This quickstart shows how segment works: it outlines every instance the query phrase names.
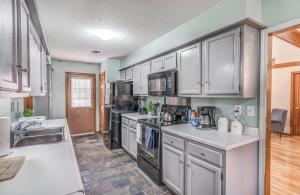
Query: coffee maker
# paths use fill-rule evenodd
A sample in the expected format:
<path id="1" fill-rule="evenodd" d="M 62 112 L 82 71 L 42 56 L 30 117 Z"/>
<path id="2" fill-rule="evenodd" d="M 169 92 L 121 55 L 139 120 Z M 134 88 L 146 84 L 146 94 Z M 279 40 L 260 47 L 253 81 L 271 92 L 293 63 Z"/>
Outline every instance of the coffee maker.
<path id="1" fill-rule="evenodd" d="M 215 113 L 216 107 L 212 106 L 201 106 L 197 107 L 199 118 L 199 120 L 200 128 L 206 129 L 204 128 L 214 128 L 216 127 L 215 118 Z"/>

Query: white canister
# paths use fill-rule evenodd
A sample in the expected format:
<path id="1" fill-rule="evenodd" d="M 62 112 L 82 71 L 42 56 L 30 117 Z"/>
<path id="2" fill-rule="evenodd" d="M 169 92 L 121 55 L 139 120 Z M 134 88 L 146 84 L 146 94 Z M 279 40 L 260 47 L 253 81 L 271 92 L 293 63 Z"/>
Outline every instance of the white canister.
<path id="1" fill-rule="evenodd" d="M 10 150 L 10 118 L 8 117 L 0 117 L 0 157 L 8 155 Z"/>
<path id="2" fill-rule="evenodd" d="M 243 127 L 242 123 L 238 122 L 240 121 L 234 120 L 231 124 L 231 133 L 237 135 L 242 135 L 243 133 Z"/>
<path id="3" fill-rule="evenodd" d="M 229 122 L 227 118 L 223 117 L 220 117 L 218 121 L 218 131 L 221 132 L 228 132 L 228 126 Z"/>

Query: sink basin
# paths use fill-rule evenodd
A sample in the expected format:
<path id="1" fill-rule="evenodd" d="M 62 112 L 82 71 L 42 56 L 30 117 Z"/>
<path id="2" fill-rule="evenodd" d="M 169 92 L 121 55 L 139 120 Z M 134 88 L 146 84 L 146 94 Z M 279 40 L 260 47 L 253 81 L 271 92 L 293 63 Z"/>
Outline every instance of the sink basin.
<path id="1" fill-rule="evenodd" d="M 49 135 L 31 136 L 26 136 L 20 139 L 15 145 L 15 147 L 19 147 L 35 145 L 45 144 L 56 143 L 61 142 L 65 140 L 65 138 L 63 134 L 51 134 L 53 135 Z"/>
<path id="2" fill-rule="evenodd" d="M 38 130 L 29 130 L 23 133 L 23 136 L 32 136 L 47 135 L 51 135 L 56 134 L 63 133 L 64 129 L 63 127 L 58 127 L 60 128 L 49 128 Z"/>

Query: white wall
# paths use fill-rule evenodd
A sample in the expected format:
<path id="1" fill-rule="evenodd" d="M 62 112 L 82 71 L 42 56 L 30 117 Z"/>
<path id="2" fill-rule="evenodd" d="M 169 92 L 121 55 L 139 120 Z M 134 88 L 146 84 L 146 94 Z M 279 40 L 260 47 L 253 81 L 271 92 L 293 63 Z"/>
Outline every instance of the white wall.
<path id="1" fill-rule="evenodd" d="M 93 64 L 74 62 L 69 61 L 53 60 L 52 63 L 54 69 L 53 76 L 53 118 L 65 118 L 65 72 L 73 72 L 88 73 L 92 73 L 96 74 L 96 130 L 99 131 L 99 81 L 98 83 L 100 68 L 98 64 Z"/>
<path id="2" fill-rule="evenodd" d="M 288 133 L 290 132 L 290 108 L 291 86 L 291 73 L 296 71 L 300 71 L 300 66 L 293 66 L 295 67 L 280 68 L 276 68 L 272 70 L 272 108 L 279 108 L 288 110 L 288 114 L 286 123 L 285 128 L 285 132 Z M 284 41 L 278 38 L 274 37 L 273 40 L 273 58 L 275 58 L 275 63 L 284 63 L 294 61 L 300 61 L 300 49 L 295 46 Z"/>

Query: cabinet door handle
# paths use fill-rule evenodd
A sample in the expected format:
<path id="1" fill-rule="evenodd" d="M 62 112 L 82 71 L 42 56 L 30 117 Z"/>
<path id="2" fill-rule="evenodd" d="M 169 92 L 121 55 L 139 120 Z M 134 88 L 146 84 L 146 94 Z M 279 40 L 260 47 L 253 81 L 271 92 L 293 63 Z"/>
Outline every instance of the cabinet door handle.
<path id="1" fill-rule="evenodd" d="M 190 165 L 188 164 L 185 166 L 190 167 Z"/>
<path id="2" fill-rule="evenodd" d="M 27 72 L 27 69 L 21 69 L 22 72 Z"/>
<path id="3" fill-rule="evenodd" d="M 183 161 L 181 160 L 178 162 L 181 164 L 183 164 Z"/>

